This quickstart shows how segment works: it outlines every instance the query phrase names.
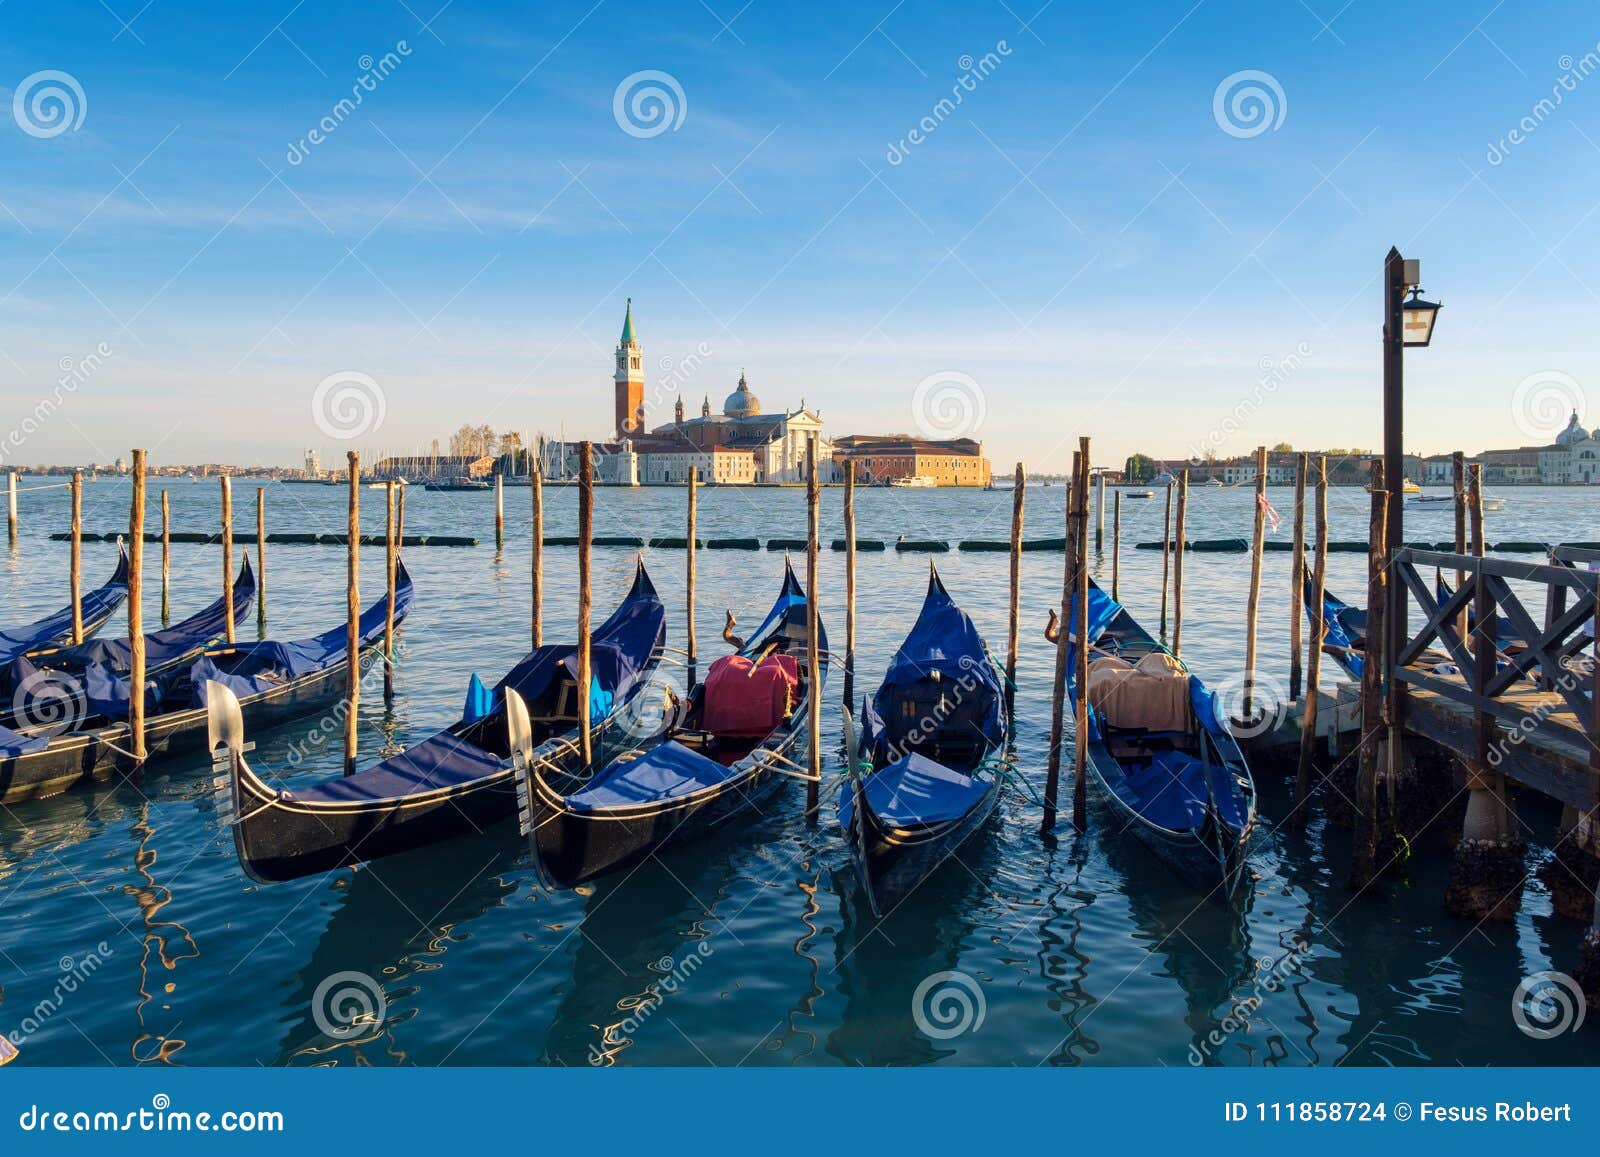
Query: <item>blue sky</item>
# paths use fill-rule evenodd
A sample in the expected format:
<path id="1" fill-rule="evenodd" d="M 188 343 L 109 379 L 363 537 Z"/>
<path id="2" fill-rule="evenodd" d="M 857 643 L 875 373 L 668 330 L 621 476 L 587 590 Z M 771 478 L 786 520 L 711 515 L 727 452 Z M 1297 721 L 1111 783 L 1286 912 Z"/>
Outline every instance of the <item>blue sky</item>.
<path id="1" fill-rule="evenodd" d="M 366 374 L 383 398 L 382 423 L 352 443 L 368 450 L 411 450 L 467 421 L 575 437 L 609 432 L 611 352 L 630 295 L 652 382 L 698 349 L 709 351 L 682 385 L 691 409 L 729 393 L 743 366 L 768 408 L 807 401 L 836 433 L 956 426 L 983 439 L 996 462 L 1062 470 L 1078 434 L 1091 434 L 1102 462 L 1131 453 L 1243 452 L 1259 442 L 1368 447 L 1379 443 L 1378 269 L 1391 243 L 1422 260 L 1427 291 L 1445 302 L 1434 347 L 1408 354 L 1410 446 L 1427 451 L 1544 441 L 1600 383 L 1595 341 L 1600 105 L 1600 9 L 1579 3 L 1394 6 L 1370 0 L 1093 5 L 1030 0 L 781 5 L 768 0 L 519 4 L 429 0 L 203 5 L 168 0 L 33 4 L 12 0 L 0 21 L 0 438 L 101 344 L 109 353 L 6 457 L 15 462 L 106 460 L 142 443 L 161 461 L 291 462 L 306 445 L 332 457 L 349 444 L 319 428 L 312 399 L 329 375 Z M 645 70 L 670 75 L 673 126 L 655 134 L 614 111 L 619 85 Z M 1265 72 L 1270 124 L 1229 119 L 1225 77 Z M 12 98 L 37 92 L 47 69 L 70 76 L 68 128 Z M 928 379 L 955 384 L 956 417 L 917 411 Z M 388 53 L 392 63 L 353 109 L 335 109 Z M 336 127 L 303 150 L 309 132 L 330 115 Z M 1527 117 L 1532 131 L 1488 156 Z M 967 76 L 959 107 L 938 109 Z M 936 127 L 904 148 L 923 117 Z"/>

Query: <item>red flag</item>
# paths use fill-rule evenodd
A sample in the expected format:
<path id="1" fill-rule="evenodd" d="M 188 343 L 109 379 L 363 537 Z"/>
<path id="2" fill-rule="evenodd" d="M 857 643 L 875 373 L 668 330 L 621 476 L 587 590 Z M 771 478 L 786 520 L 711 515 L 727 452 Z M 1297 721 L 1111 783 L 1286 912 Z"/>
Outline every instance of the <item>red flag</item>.
<path id="1" fill-rule="evenodd" d="M 1276 533 L 1279 529 L 1281 524 L 1281 517 L 1279 513 L 1267 499 L 1264 494 L 1258 494 L 1257 499 L 1264 511 L 1272 533 Z"/>

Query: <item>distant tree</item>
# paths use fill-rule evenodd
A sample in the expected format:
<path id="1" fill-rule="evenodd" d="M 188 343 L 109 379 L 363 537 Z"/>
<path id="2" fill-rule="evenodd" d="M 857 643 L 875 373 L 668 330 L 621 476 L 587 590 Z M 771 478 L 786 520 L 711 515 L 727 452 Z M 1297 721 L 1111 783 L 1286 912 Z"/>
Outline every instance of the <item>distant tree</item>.
<path id="1" fill-rule="evenodd" d="M 1124 477 L 1131 482 L 1147 482 L 1154 476 L 1155 468 L 1153 460 L 1148 456 L 1142 453 L 1136 453 L 1126 460 L 1124 470 Z"/>
<path id="2" fill-rule="evenodd" d="M 506 432 L 499 435 L 499 451 L 501 455 L 516 455 L 522 448 L 522 436 L 516 432 Z"/>
<path id="3" fill-rule="evenodd" d="M 493 453 L 496 437 L 492 426 L 464 424 L 450 437 L 450 451 L 452 455 L 473 458 L 483 457 Z"/>
<path id="4" fill-rule="evenodd" d="M 1286 453 L 1291 452 L 1295 449 L 1289 442 L 1280 442 L 1271 447 L 1271 451 L 1277 453 Z"/>

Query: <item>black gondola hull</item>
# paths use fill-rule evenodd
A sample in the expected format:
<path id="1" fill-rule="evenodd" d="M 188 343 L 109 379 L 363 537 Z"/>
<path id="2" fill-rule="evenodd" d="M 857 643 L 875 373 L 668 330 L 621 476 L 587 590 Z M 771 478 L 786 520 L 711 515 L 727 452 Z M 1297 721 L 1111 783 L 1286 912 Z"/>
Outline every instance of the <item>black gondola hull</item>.
<path id="1" fill-rule="evenodd" d="M 893 911 L 946 862 L 960 853 L 964 845 L 986 825 L 998 806 L 999 784 L 995 782 L 978 806 L 956 820 L 907 828 L 884 824 L 867 803 L 864 792 L 857 791 L 852 820 L 846 832 L 858 878 L 875 912 L 880 915 Z"/>

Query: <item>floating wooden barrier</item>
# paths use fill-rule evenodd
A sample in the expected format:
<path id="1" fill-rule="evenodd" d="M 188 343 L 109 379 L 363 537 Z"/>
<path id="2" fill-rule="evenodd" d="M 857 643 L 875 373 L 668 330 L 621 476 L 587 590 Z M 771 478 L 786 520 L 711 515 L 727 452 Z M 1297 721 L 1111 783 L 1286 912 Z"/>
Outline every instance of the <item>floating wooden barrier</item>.
<path id="1" fill-rule="evenodd" d="M 323 534 L 307 532 L 280 532 L 267 535 L 266 542 L 275 545 L 346 545 L 347 539 L 345 534 Z M 457 547 L 478 545 L 479 540 L 473 537 L 445 535 L 413 535 L 400 537 L 398 541 L 404 546 L 436 546 Z M 200 532 L 170 532 L 166 541 L 173 543 L 215 545 L 221 541 L 221 534 Z M 90 533 L 82 535 L 82 542 L 114 542 L 126 535 L 117 533 Z M 362 535 L 362 543 L 368 545 L 385 545 L 385 535 Z M 162 543 L 162 535 L 156 532 L 145 532 L 142 540 L 147 543 Z M 49 535 L 52 541 L 70 541 L 71 533 L 62 532 Z"/>
<path id="2" fill-rule="evenodd" d="M 652 549 L 688 549 L 688 536 L 683 536 L 668 536 L 649 538 L 646 545 Z M 707 540 L 696 537 L 696 549 L 707 549 Z"/>
<path id="3" fill-rule="evenodd" d="M 766 547 L 767 551 L 798 550 L 802 551 L 808 549 L 808 541 L 804 538 L 772 538 L 767 540 Z"/>
<path id="4" fill-rule="evenodd" d="M 884 552 L 887 548 L 887 544 L 883 540 L 856 539 L 855 546 L 857 552 L 865 551 L 872 552 Z M 845 539 L 834 539 L 831 547 L 839 552 L 849 549 Z"/>
<path id="5" fill-rule="evenodd" d="M 942 540 L 901 540 L 896 543 L 896 550 L 900 552 L 920 552 L 929 553 L 948 552 L 950 548 L 949 542 Z"/>
<path id="6" fill-rule="evenodd" d="M 760 550 L 762 546 L 761 540 L 757 538 L 743 537 L 733 537 L 731 538 L 715 538 L 704 540 L 703 544 L 707 549 L 726 550 Z"/>

